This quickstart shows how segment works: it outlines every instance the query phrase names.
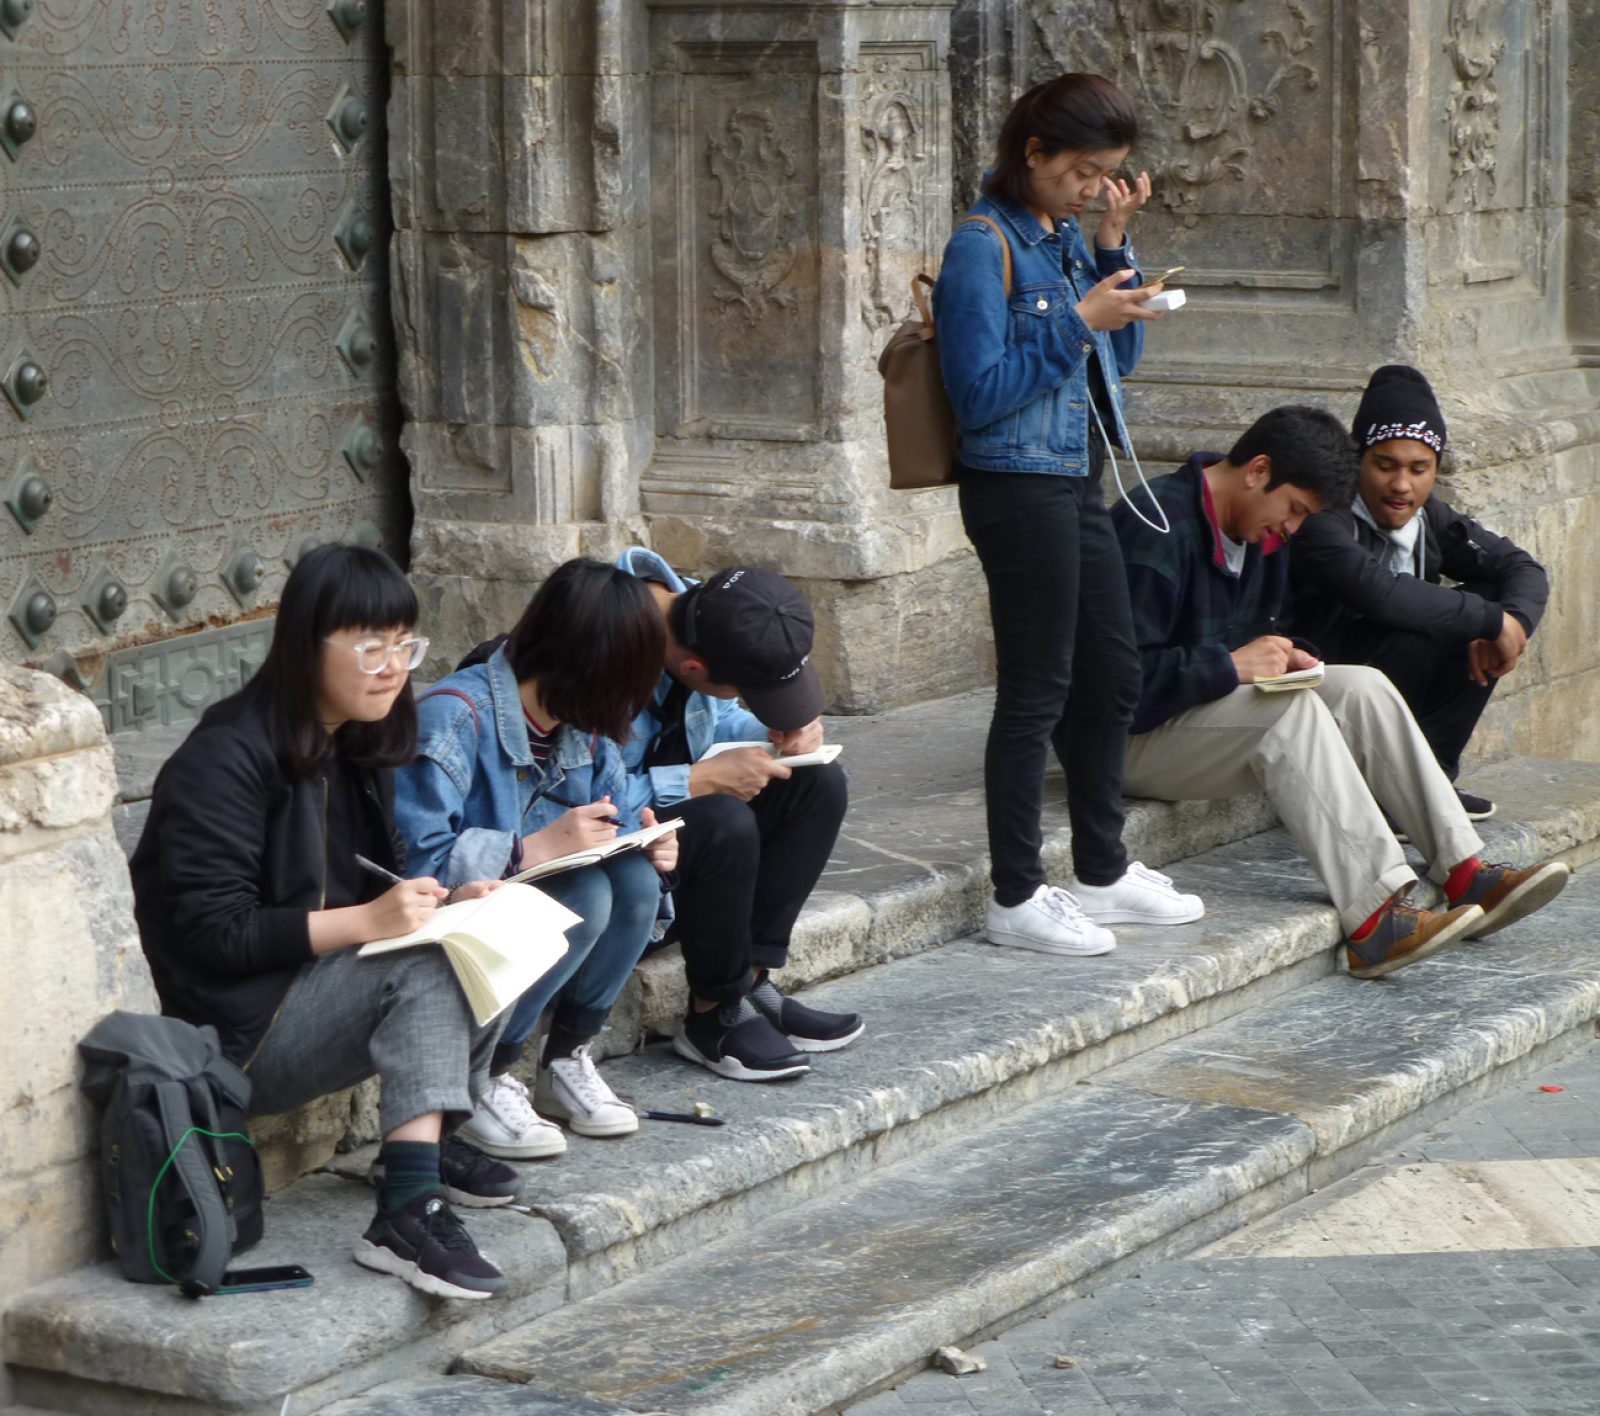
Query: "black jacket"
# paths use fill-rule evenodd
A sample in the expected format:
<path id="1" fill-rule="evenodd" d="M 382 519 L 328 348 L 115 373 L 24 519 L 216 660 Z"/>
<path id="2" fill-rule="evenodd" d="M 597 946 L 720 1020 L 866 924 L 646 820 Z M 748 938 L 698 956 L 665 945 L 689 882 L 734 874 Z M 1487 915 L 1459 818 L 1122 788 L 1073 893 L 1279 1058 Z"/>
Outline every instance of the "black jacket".
<path id="1" fill-rule="evenodd" d="M 265 707 L 247 690 L 211 707 L 156 777 L 151 812 L 131 861 L 136 913 L 143 946 L 165 1014 L 217 1028 L 226 1056 L 243 1065 L 253 1056 L 298 970 L 312 959 L 307 914 L 324 906 L 327 876 L 327 786 L 323 776 L 290 778 L 272 744 Z M 393 772 L 379 769 L 357 772 L 363 800 L 373 814 L 364 839 L 388 842 L 386 866 L 401 872 L 405 853 L 393 826 Z"/>
<path id="2" fill-rule="evenodd" d="M 1327 656 L 1337 657 L 1344 638 L 1360 619 L 1451 640 L 1494 639 L 1501 633 L 1504 612 L 1513 614 L 1531 636 L 1540 621 L 1549 593 L 1547 573 L 1527 552 L 1450 507 L 1436 492 L 1420 510 L 1424 520 L 1424 576 L 1398 575 L 1385 565 L 1386 537 L 1350 510 L 1322 512 L 1307 519 L 1292 539 L 1291 577 L 1295 596 L 1293 625 L 1296 632 L 1317 644 Z M 1441 575 L 1460 583 L 1460 588 L 1441 585 Z"/>

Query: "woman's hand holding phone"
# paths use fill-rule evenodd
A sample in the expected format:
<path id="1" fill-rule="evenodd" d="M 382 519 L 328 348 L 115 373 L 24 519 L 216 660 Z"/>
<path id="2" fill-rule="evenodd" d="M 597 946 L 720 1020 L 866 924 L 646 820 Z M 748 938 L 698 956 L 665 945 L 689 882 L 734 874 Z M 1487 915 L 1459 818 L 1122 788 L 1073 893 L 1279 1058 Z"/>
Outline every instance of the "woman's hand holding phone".
<path id="1" fill-rule="evenodd" d="M 1089 329 L 1108 332 L 1119 330 L 1134 322 L 1160 319 L 1162 314 L 1143 309 L 1144 302 L 1157 292 L 1158 286 L 1147 286 L 1130 289 L 1122 288 L 1137 272 L 1129 268 L 1114 273 L 1097 283 L 1080 301 L 1075 309 Z"/>

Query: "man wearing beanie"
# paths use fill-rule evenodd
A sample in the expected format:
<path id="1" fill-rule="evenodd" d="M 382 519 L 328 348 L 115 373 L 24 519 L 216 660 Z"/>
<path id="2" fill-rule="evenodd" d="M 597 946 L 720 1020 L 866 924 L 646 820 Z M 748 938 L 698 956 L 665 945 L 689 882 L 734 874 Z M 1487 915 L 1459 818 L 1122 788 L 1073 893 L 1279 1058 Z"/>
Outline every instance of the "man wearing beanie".
<path id="1" fill-rule="evenodd" d="M 635 547 L 619 557 L 618 567 L 648 582 L 667 627 L 665 659 L 655 698 L 634 721 L 632 739 L 622 745 L 630 805 L 684 820 L 668 938 L 680 941 L 692 998 L 673 1043 L 678 1054 L 735 1080 L 772 1081 L 807 1072 L 807 1055 L 841 1049 L 863 1032 L 860 1016 L 817 1010 L 781 993 L 770 974 L 784 966 L 794 925 L 835 844 L 847 805 L 846 777 L 836 762 L 790 768 L 782 759 L 822 747 L 822 685 L 809 662 L 815 626 L 807 599 L 779 574 L 753 567 L 728 567 L 697 584 L 681 577 L 656 553 Z M 706 755 L 715 743 L 771 743 L 779 757 L 759 746 Z"/>
<path id="2" fill-rule="evenodd" d="M 1328 663 L 1363 664 L 1381 669 L 1404 696 L 1447 778 L 1456 781 L 1462 754 L 1498 680 L 1515 669 L 1543 613 L 1550 589 L 1544 569 L 1522 549 L 1453 509 L 1433 490 L 1446 440 L 1446 423 L 1427 379 L 1413 367 L 1391 364 L 1374 372 L 1357 409 L 1352 430 L 1361 458 L 1358 491 L 1352 507 L 1312 516 L 1295 537 L 1292 571 L 1295 631 L 1315 643 Z M 1456 791 L 1470 819 L 1483 820 L 1496 809 L 1489 799 Z"/>

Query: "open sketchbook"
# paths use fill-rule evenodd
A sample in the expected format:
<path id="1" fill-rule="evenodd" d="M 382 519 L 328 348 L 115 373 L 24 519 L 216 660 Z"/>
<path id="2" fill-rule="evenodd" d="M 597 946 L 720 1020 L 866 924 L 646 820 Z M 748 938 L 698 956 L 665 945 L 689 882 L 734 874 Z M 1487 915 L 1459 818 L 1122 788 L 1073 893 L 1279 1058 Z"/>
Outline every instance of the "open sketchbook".
<path id="1" fill-rule="evenodd" d="M 372 942 L 360 947 L 363 957 L 427 943 L 441 944 L 480 1027 L 494 1018 L 560 962 L 569 948 L 564 932 L 581 918 L 530 885 L 504 884 L 486 896 L 440 907 L 425 926 L 407 935 Z"/>
<path id="2" fill-rule="evenodd" d="M 842 753 L 842 744 L 828 743 L 811 752 L 780 756 L 775 745 L 768 741 L 745 741 L 728 741 L 716 743 L 703 754 L 699 761 L 705 761 L 728 751 L 752 748 L 761 750 L 772 756 L 777 757 L 788 767 L 797 767 L 830 763 Z"/>
<path id="3" fill-rule="evenodd" d="M 1255 678 L 1253 682 L 1257 689 L 1264 692 L 1281 692 L 1316 687 L 1324 681 L 1324 665 L 1319 662 L 1309 667 L 1282 674 Z"/>
<path id="4" fill-rule="evenodd" d="M 679 819 L 674 819 L 629 833 L 618 835 L 607 843 L 541 862 L 510 878 L 512 883 L 533 881 L 552 875 L 594 864 L 617 854 L 646 847 L 662 837 L 680 829 L 684 823 Z"/>

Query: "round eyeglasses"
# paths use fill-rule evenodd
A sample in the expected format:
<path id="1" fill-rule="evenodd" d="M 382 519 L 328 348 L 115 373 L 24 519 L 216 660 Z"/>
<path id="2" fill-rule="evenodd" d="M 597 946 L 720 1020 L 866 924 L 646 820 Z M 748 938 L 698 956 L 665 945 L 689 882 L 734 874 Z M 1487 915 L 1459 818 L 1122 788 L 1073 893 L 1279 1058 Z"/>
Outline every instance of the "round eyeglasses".
<path id="1" fill-rule="evenodd" d="M 398 662 L 399 667 L 408 672 L 419 667 L 426 655 L 430 640 L 425 637 L 412 637 L 391 645 L 376 639 L 358 641 L 347 646 L 355 655 L 361 673 L 374 676 L 383 672 L 390 662 Z M 323 642 L 337 645 L 337 641 L 329 638 Z"/>

